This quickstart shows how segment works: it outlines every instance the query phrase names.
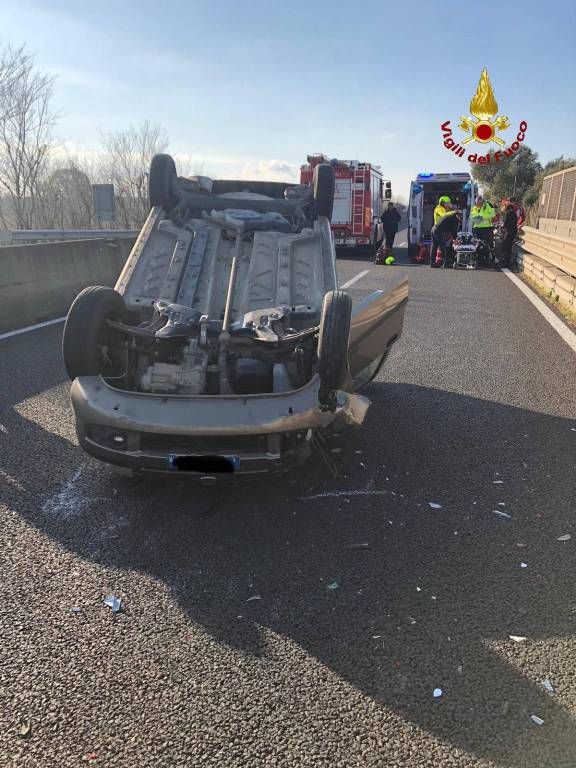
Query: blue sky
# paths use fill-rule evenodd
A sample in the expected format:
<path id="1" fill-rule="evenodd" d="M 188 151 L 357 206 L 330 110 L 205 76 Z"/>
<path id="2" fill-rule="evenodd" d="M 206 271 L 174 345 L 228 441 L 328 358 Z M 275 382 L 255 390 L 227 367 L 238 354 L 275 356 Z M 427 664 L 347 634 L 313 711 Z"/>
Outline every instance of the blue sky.
<path id="1" fill-rule="evenodd" d="M 295 174 L 307 153 L 321 151 L 333 157 L 365 159 L 381 165 L 396 193 L 406 195 L 410 179 L 420 171 L 466 170 L 469 166 L 442 147 L 439 125 L 449 118 L 454 127 L 474 94 L 482 67 L 487 66 L 501 114 L 508 115 L 514 127 L 524 120 L 528 123 L 526 142 L 545 161 L 560 154 L 576 156 L 576 101 L 574 97 L 576 4 L 567 1 L 510 3 L 498 2 L 378 2 L 363 0 L 343 4 L 298 0 L 176 0 L 163 4 L 147 0 L 86 3 L 58 0 L 42 2 L 3 0 L 0 6 L 0 39 L 26 45 L 40 68 L 55 75 L 54 105 L 61 114 L 57 134 L 73 148 L 96 148 L 100 132 L 124 127 L 148 119 L 165 125 L 173 155 L 187 155 L 209 175 L 282 178 Z M 512 127 L 503 136 L 513 142 Z"/>

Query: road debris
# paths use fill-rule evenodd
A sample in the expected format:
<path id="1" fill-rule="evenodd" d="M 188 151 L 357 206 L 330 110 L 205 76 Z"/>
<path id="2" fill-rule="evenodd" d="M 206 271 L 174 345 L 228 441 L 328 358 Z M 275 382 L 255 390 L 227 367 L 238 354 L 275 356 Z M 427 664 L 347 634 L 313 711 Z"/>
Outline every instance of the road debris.
<path id="1" fill-rule="evenodd" d="M 356 490 L 352 490 L 348 491 L 326 492 L 313 495 L 300 497 L 300 500 L 313 500 L 325 498 L 350 497 L 353 496 L 364 496 L 387 495 L 388 491 L 378 491 Z M 345 498 L 344 501 L 349 502 L 349 499 Z"/>
<path id="2" fill-rule="evenodd" d="M 443 693 L 442 689 L 440 688 L 435 688 L 433 692 L 433 696 L 434 698 L 438 698 L 442 697 Z"/>
<path id="3" fill-rule="evenodd" d="M 524 549 L 527 548 L 527 544 L 525 543 L 516 543 L 516 547 L 520 549 Z"/>
<path id="4" fill-rule="evenodd" d="M 334 581 L 327 585 L 327 588 L 330 590 L 334 590 L 338 588 L 338 582 L 336 581 Z"/>
<path id="5" fill-rule="evenodd" d="M 113 613 L 117 613 L 121 611 L 121 599 L 113 595 L 109 595 L 102 603 L 111 609 Z"/>
<path id="6" fill-rule="evenodd" d="M 500 480 L 495 480 L 491 482 L 493 482 L 493 484 L 503 484 L 504 481 Z"/>
<path id="7" fill-rule="evenodd" d="M 441 509 L 442 507 L 443 506 L 435 502 L 429 502 L 429 506 L 433 509 Z"/>
<path id="8" fill-rule="evenodd" d="M 21 720 L 19 727 L 19 734 L 21 738 L 28 738 L 31 734 L 32 729 L 32 725 L 31 720 Z"/>
<path id="9" fill-rule="evenodd" d="M 257 594 L 250 597 L 245 601 L 247 602 L 261 600 L 262 598 L 260 594 Z"/>
<path id="10" fill-rule="evenodd" d="M 560 541 L 567 541 L 571 539 L 571 535 L 569 534 L 566 534 L 559 536 L 557 540 Z"/>
<path id="11" fill-rule="evenodd" d="M 519 567 L 522 568 L 527 568 L 528 566 L 528 564 L 524 562 L 520 562 Z"/>
<path id="12" fill-rule="evenodd" d="M 339 447 L 337 447 L 332 449 L 331 448 L 331 453 L 336 454 L 341 452 L 343 450 Z"/>
<path id="13" fill-rule="evenodd" d="M 378 639 L 382 637 L 381 635 L 372 635 L 373 640 L 374 639 Z"/>
<path id="14" fill-rule="evenodd" d="M 70 608 L 70 612 L 77 615 L 81 613 L 81 608 L 77 606 Z"/>
<path id="15" fill-rule="evenodd" d="M 546 678 L 543 682 L 543 687 L 544 685 L 545 689 L 551 693 L 554 693 L 555 691 L 553 684 L 549 678 Z"/>
<path id="16" fill-rule="evenodd" d="M 493 513 L 500 517 L 508 519 L 511 519 L 511 515 L 507 513 L 500 510 L 493 510 Z"/>
<path id="17" fill-rule="evenodd" d="M 509 638 L 515 642 L 518 643 L 523 642 L 527 640 L 527 638 L 523 636 L 509 635 Z"/>
<path id="18" fill-rule="evenodd" d="M 508 715 L 508 714 L 510 710 L 510 703 L 509 701 L 505 701 L 502 707 L 502 715 L 504 716 Z"/>
<path id="19" fill-rule="evenodd" d="M 544 724 L 544 720 L 534 714 L 533 713 L 530 717 L 530 718 L 535 724 L 540 726 Z"/>
<path id="20" fill-rule="evenodd" d="M 356 550 L 361 550 L 368 549 L 371 545 L 367 542 L 364 542 L 360 543 L 351 544 L 349 549 Z"/>
<path id="21" fill-rule="evenodd" d="M 422 588 L 418 586 L 417 585 L 416 590 L 417 592 L 421 592 L 422 590 Z"/>

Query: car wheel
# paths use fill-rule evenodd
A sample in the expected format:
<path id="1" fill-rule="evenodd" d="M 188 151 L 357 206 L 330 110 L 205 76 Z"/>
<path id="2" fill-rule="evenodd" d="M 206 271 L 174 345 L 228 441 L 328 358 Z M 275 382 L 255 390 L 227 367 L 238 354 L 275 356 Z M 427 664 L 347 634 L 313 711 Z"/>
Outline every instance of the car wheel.
<path id="1" fill-rule="evenodd" d="M 156 154 L 152 159 L 150 166 L 148 183 L 149 201 L 151 207 L 159 206 L 168 211 L 177 203 L 173 189 L 173 184 L 177 177 L 176 168 L 174 160 L 169 154 Z"/>
<path id="2" fill-rule="evenodd" d="M 108 374 L 115 368 L 109 356 L 105 359 L 103 347 L 109 347 L 110 337 L 105 324 L 107 319 L 122 320 L 126 314 L 126 307 L 123 297 L 111 287 L 91 286 L 84 289 L 73 302 L 68 313 L 63 334 L 63 350 L 64 364 L 69 377 L 72 381 L 79 376 L 95 376 L 101 374 Z"/>
<path id="3" fill-rule="evenodd" d="M 331 220 L 333 210 L 335 187 L 334 171 L 331 164 L 323 163 L 316 166 L 314 170 L 313 185 L 313 191 L 315 206 L 316 217 L 324 216 Z"/>
<path id="4" fill-rule="evenodd" d="M 322 405 L 334 405 L 334 392 L 342 386 L 344 382 L 349 369 L 348 362 L 348 349 L 351 323 L 352 301 L 350 295 L 342 291 L 331 291 L 326 294 L 323 302 L 318 345 L 318 371 L 321 382 L 320 401 Z"/>

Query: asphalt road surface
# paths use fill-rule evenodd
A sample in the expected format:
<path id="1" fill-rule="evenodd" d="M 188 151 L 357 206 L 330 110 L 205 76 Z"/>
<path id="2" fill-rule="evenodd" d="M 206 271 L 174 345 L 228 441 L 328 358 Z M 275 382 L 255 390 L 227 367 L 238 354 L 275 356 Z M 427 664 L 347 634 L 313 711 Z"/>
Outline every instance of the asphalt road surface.
<path id="1" fill-rule="evenodd" d="M 335 437 L 327 447 L 339 470 L 335 479 L 319 457 L 280 481 L 225 490 L 149 484 L 116 478 L 77 449 L 60 352 L 61 325 L 0 341 L 0 469 L 2 545 L 0 549 L 0 766 L 65 768 L 79 765 L 176 768 L 187 766 L 320 766 L 573 768 L 576 764 L 576 481 L 576 356 L 503 273 L 443 271 L 416 266 L 375 267 L 366 256 L 339 259 L 341 283 L 368 269 L 349 289 L 355 299 L 408 275 L 412 290 L 403 334 L 378 379 L 366 392 L 372 402 L 364 428 Z M 115 615 L 102 602 L 110 593 L 121 598 L 124 611 Z"/>

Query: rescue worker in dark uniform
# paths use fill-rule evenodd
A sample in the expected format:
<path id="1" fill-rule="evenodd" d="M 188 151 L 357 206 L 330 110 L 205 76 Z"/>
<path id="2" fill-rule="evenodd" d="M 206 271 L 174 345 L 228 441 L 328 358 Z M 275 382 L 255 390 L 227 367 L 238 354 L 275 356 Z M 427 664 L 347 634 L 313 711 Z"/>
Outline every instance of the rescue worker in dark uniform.
<path id="1" fill-rule="evenodd" d="M 397 233 L 399 223 L 402 218 L 392 202 L 389 202 L 386 210 L 382 213 L 381 217 L 385 238 L 385 250 L 383 254 L 375 260 L 377 264 L 382 263 L 386 257 L 391 254 L 392 249 L 395 237 Z"/>
<path id="2" fill-rule="evenodd" d="M 436 267 L 436 253 L 439 248 L 442 255 L 443 266 L 446 266 L 447 258 L 448 241 L 455 238 L 459 230 L 461 219 L 461 215 L 460 211 L 454 210 L 439 220 L 433 227 L 431 231 L 432 237 L 432 245 L 430 251 L 430 267 Z"/>
<path id="3" fill-rule="evenodd" d="M 502 260 L 501 265 L 509 268 L 511 265 L 512 251 L 512 247 L 518 231 L 518 220 L 517 211 L 512 203 L 502 206 L 502 210 L 504 217 L 502 235 L 503 233 L 502 248 Z"/>

